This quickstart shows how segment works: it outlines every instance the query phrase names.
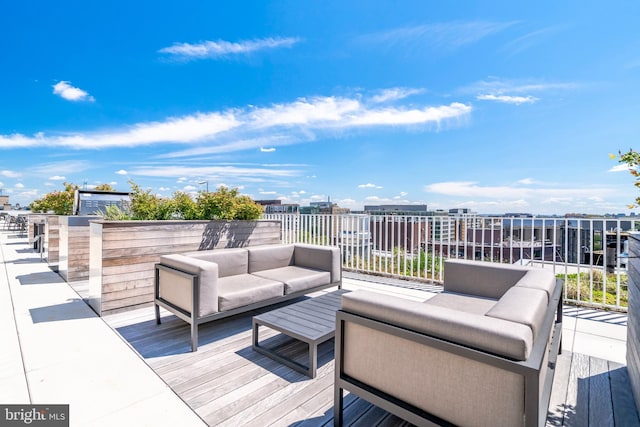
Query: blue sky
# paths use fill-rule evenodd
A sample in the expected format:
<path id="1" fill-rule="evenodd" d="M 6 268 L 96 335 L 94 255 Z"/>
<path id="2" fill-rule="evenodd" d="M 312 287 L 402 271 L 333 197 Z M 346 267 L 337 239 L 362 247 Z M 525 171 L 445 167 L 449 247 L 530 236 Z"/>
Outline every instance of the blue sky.
<path id="1" fill-rule="evenodd" d="M 256 2 L 164 1 L 54 1 L 4 2 L 0 16 L 0 187 L 13 203 L 25 204 L 69 182 L 90 187 L 107 182 L 122 192 L 130 189 L 129 180 L 167 197 L 177 190 L 195 192 L 225 184 L 257 199 L 275 199 L 303 205 L 329 198 L 343 207 L 359 209 L 368 204 L 427 204 L 429 209 L 470 208 L 480 213 L 525 212 L 541 214 L 629 212 L 627 205 L 637 197 L 631 176 L 607 155 L 638 146 L 640 130 L 640 2 L 633 0 L 606 3 L 586 1 L 551 2 L 472 1 L 298 1 Z"/>

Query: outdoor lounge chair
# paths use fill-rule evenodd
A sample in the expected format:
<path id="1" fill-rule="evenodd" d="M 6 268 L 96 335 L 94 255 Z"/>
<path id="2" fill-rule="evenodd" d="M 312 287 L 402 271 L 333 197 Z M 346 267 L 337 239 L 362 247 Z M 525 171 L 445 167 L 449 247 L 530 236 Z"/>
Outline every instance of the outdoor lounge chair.
<path id="1" fill-rule="evenodd" d="M 445 263 L 444 292 L 424 302 L 418 302 L 362 290 L 342 296 L 342 308 L 336 314 L 336 343 L 334 424 L 343 425 L 343 390 L 348 391 L 416 425 L 507 426 L 541 426 L 545 423 L 557 356 L 560 349 L 562 325 L 562 282 L 549 270 L 474 261 L 450 260 Z"/>

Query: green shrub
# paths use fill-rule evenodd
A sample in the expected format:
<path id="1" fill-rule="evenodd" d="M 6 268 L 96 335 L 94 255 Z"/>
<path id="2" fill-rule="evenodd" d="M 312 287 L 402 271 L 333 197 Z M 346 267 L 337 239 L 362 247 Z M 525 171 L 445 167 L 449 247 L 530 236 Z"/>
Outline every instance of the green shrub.
<path id="1" fill-rule="evenodd" d="M 77 185 L 65 182 L 64 185 L 64 190 L 60 191 L 54 191 L 46 194 L 40 199 L 36 200 L 29 205 L 32 212 L 41 212 L 43 213 L 52 212 L 58 215 L 71 215 L 73 208 L 75 190 L 79 188 Z"/>

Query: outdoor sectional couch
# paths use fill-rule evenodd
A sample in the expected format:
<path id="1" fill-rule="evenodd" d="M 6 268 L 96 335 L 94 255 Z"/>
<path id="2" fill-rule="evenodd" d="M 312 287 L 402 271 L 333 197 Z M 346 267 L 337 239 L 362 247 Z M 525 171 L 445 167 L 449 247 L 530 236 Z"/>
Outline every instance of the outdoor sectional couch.
<path id="1" fill-rule="evenodd" d="M 443 292 L 423 302 L 361 290 L 343 295 L 341 308 L 336 317 L 336 342 L 334 423 L 341 426 L 343 421 L 343 389 L 350 392 L 417 425 L 503 426 L 541 426 L 545 424 L 557 356 L 561 347 L 562 317 L 562 280 L 557 280 L 551 270 L 465 260 L 450 260 L 445 262 Z"/>
<path id="2" fill-rule="evenodd" d="M 156 322 L 160 324 L 160 307 L 163 307 L 191 325 L 191 350 L 196 352 L 198 344 L 198 325 L 207 322 L 270 305 L 333 286 L 341 287 L 341 260 L 339 247 L 298 244 L 279 244 L 240 248 L 218 249 L 160 256 L 160 263 L 155 265 L 155 308 Z"/>

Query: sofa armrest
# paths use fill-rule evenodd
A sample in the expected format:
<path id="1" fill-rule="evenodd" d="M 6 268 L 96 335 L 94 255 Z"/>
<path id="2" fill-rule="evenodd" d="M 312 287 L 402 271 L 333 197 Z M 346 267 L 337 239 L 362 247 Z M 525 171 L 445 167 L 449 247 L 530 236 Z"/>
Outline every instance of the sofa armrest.
<path id="1" fill-rule="evenodd" d="M 449 259 L 445 261 L 444 274 L 444 287 L 445 291 L 474 295 L 496 299 L 500 299 L 505 292 L 519 281 L 531 269 L 524 267 L 499 263 L 465 260 Z"/>
<path id="2" fill-rule="evenodd" d="M 397 297 L 364 290 L 358 290 L 342 296 L 342 310 L 445 340 L 465 346 L 495 354 L 515 360 L 524 361 L 529 357 L 533 344 L 533 334 L 530 327 L 501 319 L 462 312 L 444 307 L 430 305 Z"/>
<path id="3" fill-rule="evenodd" d="M 197 293 L 199 304 L 198 316 L 201 317 L 218 311 L 218 265 L 212 262 L 179 254 L 161 255 L 159 266 L 169 267 L 158 269 L 158 297 L 192 314 L 194 301 L 193 288 Z M 197 280 L 197 287 L 193 287 L 193 280 Z"/>
<path id="4" fill-rule="evenodd" d="M 302 267 L 307 267 L 330 272 L 331 276 L 331 283 L 341 282 L 341 274 L 342 268 L 340 253 L 340 248 L 333 246 L 326 246 L 299 244 L 295 244 L 294 255 L 294 265 Z"/>

